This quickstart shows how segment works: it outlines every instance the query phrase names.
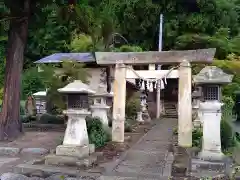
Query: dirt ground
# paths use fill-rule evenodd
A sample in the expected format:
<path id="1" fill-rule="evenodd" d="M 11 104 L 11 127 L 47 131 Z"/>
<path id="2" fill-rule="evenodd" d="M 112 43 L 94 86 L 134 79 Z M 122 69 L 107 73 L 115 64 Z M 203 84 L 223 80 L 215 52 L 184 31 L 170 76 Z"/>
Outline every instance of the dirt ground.
<path id="1" fill-rule="evenodd" d="M 56 146 L 60 145 L 64 136 L 64 131 L 53 131 L 55 130 L 40 131 L 36 129 L 35 131 L 32 129 L 28 131 L 26 127 L 25 131 L 24 135 L 23 135 L 17 139 L 11 142 L 0 142 L 0 146 L 3 147 L 29 148 L 45 148 L 50 150 L 53 151 L 55 150 Z M 154 124 L 154 122 L 150 122 L 152 123 L 141 124 L 137 124 L 133 125 L 132 130 L 132 132 L 126 132 L 125 135 L 125 142 L 123 143 L 116 143 L 110 142 L 106 145 L 103 147 L 96 149 L 97 152 L 103 152 L 103 156 L 100 158 L 98 163 L 105 163 L 117 158 L 130 147 L 138 141 Z"/>
<path id="2" fill-rule="evenodd" d="M 64 134 L 64 132 L 60 132 L 48 131 L 44 132 L 34 131 L 26 131 L 22 136 L 15 140 L 11 142 L 0 142 L 0 146 L 5 147 L 27 148 L 41 148 L 52 149 L 56 148 L 57 145 L 61 144 Z"/>

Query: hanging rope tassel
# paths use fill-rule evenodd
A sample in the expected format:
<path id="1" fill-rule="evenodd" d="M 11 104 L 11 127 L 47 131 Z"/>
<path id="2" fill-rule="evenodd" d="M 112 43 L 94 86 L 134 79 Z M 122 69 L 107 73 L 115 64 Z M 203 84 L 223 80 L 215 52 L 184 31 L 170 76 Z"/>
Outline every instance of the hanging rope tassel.
<path id="1" fill-rule="evenodd" d="M 145 88 L 145 82 L 143 80 L 141 83 L 141 90 L 144 90 Z"/>
<path id="2" fill-rule="evenodd" d="M 152 92 L 153 92 L 153 82 L 151 81 L 149 81 L 149 91 Z"/>

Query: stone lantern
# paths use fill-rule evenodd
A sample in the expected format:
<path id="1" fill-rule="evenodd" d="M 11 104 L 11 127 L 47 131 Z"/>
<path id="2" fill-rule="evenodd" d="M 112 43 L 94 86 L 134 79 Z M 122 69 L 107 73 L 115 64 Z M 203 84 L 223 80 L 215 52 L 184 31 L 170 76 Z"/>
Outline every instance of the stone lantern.
<path id="1" fill-rule="evenodd" d="M 91 113 L 89 110 L 88 95 L 91 95 L 95 93 L 95 91 L 91 90 L 88 85 L 84 84 L 79 80 L 75 80 L 75 81 L 60 89 L 58 89 L 59 92 L 66 95 L 67 103 L 67 108 L 64 112 L 68 117 L 67 127 L 65 133 L 64 137 L 63 144 L 56 148 L 56 156 L 66 156 L 76 157 L 81 158 L 87 156 L 94 151 L 94 145 L 90 145 L 89 142 L 86 124 L 86 119 L 85 121 L 86 116 L 90 115 Z M 57 161 L 55 156 L 55 160 L 52 156 L 45 159 L 48 160 L 46 164 L 51 164 L 52 160 L 53 162 Z"/>
<path id="2" fill-rule="evenodd" d="M 99 117 L 104 127 L 107 128 L 108 126 L 108 112 L 110 108 L 111 107 L 107 105 L 107 98 L 112 97 L 113 95 L 109 93 L 104 89 L 107 89 L 103 86 L 99 85 L 99 86 L 95 94 L 93 96 L 92 94 L 93 100 L 93 105 L 91 107 L 92 113 L 92 117 Z"/>
<path id="3" fill-rule="evenodd" d="M 221 136 L 220 132 L 221 114 L 221 108 L 223 104 L 221 101 L 221 86 L 224 84 L 231 83 L 233 76 L 225 73 L 221 69 L 214 66 L 207 66 L 201 70 L 199 74 L 194 77 L 194 83 L 202 88 L 202 102 L 199 103 L 200 119 L 203 125 L 203 130 L 202 149 L 198 157 L 202 161 L 192 161 L 192 165 L 199 167 L 196 169 L 201 169 L 202 165 L 207 166 L 212 164 L 210 163 L 218 161 L 217 165 L 221 166 L 222 162 L 223 162 L 224 156 L 221 150 Z"/>

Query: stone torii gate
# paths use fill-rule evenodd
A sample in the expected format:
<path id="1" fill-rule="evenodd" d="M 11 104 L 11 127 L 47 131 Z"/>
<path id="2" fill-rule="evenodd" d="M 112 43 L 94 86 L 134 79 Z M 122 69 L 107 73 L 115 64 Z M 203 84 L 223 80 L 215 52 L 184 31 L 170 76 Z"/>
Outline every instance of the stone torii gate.
<path id="1" fill-rule="evenodd" d="M 126 75 L 131 76 L 129 75 L 132 73 L 127 73 L 127 65 L 158 64 L 179 64 L 179 68 L 177 73 L 179 78 L 178 103 L 178 142 L 179 146 L 186 147 L 192 147 L 192 99 L 191 94 L 192 90 L 191 65 L 190 63 L 204 63 L 204 64 L 212 62 L 215 54 L 216 49 L 200 49 L 198 50 L 174 51 L 166 51 L 158 52 L 160 51 L 140 52 L 97 52 L 95 53 L 97 64 L 102 65 L 116 65 L 115 70 L 114 90 L 113 111 L 112 134 L 112 140 L 115 142 L 124 142 L 124 130 L 125 112 L 126 90 Z M 145 74 L 147 77 L 144 78 L 159 78 L 163 77 L 167 73 L 162 70 L 149 70 Z M 176 77 L 176 71 L 171 75 Z"/>

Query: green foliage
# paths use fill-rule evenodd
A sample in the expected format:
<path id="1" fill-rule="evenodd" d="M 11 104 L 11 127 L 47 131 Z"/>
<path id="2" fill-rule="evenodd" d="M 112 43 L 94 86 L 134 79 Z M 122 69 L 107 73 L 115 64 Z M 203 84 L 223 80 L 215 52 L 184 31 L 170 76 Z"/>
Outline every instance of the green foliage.
<path id="1" fill-rule="evenodd" d="M 192 146 L 195 147 L 201 148 L 202 142 L 203 132 L 201 128 L 195 128 L 192 133 Z M 178 130 L 176 127 L 173 131 L 174 136 L 175 135 L 178 135 Z"/>
<path id="2" fill-rule="evenodd" d="M 134 94 L 126 103 L 125 112 L 126 110 L 126 117 L 128 118 L 135 119 L 137 118 L 137 114 L 140 110 L 140 97 L 138 93 Z"/>
<path id="3" fill-rule="evenodd" d="M 136 123 L 136 121 L 130 118 L 126 118 L 124 122 L 124 131 L 127 132 L 132 132 L 134 123 Z"/>
<path id="4" fill-rule="evenodd" d="M 223 150 L 227 150 L 235 146 L 235 138 L 233 133 L 232 128 L 228 121 L 222 120 L 221 123 L 221 145 Z"/>
<path id="5" fill-rule="evenodd" d="M 202 138 L 203 134 L 202 129 L 198 128 L 196 129 L 194 129 L 192 133 L 192 146 L 195 147 L 199 147 L 200 148 L 202 144 Z"/>
<path id="6" fill-rule="evenodd" d="M 0 54 L 0 87 L 3 87 L 4 83 L 4 79 L 5 67 L 5 61 L 1 55 L 1 51 Z"/>
<path id="7" fill-rule="evenodd" d="M 232 113 L 234 105 L 234 102 L 232 98 L 231 97 L 223 96 L 222 103 L 223 101 L 222 112 L 222 120 L 230 122 L 232 121 L 232 115 L 233 115 Z"/>
<path id="8" fill-rule="evenodd" d="M 142 52 L 143 51 L 141 47 L 137 46 L 132 45 L 134 46 L 124 45 L 119 48 L 115 48 L 114 51 L 119 52 Z"/>
<path id="9" fill-rule="evenodd" d="M 3 97 L 3 93 L 4 89 L 2 88 L 0 88 L 0 105 L 2 105 Z"/>
<path id="10" fill-rule="evenodd" d="M 225 97 L 224 95 L 222 102 L 223 100 L 224 105 L 222 107 L 222 111 L 221 128 L 221 140 L 222 148 L 224 151 L 228 150 L 233 147 L 235 146 L 235 136 L 233 132 L 232 127 L 230 124 L 232 120 L 232 112 L 234 104 L 234 103 L 231 97 Z"/>
<path id="11" fill-rule="evenodd" d="M 21 115 L 20 118 L 21 118 L 21 122 L 24 123 L 28 123 L 34 121 L 36 121 L 36 117 L 34 116 Z"/>
<path id="12" fill-rule="evenodd" d="M 95 147 L 101 147 L 105 145 L 110 139 L 110 135 L 103 126 L 100 119 L 97 117 L 87 117 L 86 119 L 88 135 L 89 136 L 89 140 L 91 144 L 95 144 Z"/>
<path id="13" fill-rule="evenodd" d="M 38 71 L 37 67 L 33 67 L 28 69 L 23 73 L 22 78 L 22 98 L 25 99 L 29 96 L 29 95 L 42 90 L 45 90 L 45 86 L 43 80 Z"/>
<path id="14" fill-rule="evenodd" d="M 50 114 L 46 113 L 42 115 L 41 116 L 39 120 L 39 123 L 44 124 L 63 124 L 65 123 L 65 119 L 63 117 Z"/>
<path id="15" fill-rule="evenodd" d="M 84 34 L 75 34 L 74 33 L 73 38 L 70 44 L 70 47 L 69 47 L 72 52 L 86 52 L 91 51 L 89 52 L 93 51 L 94 47 L 93 46 L 93 42 L 92 37 Z"/>

